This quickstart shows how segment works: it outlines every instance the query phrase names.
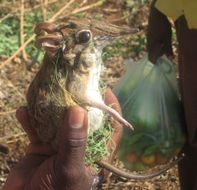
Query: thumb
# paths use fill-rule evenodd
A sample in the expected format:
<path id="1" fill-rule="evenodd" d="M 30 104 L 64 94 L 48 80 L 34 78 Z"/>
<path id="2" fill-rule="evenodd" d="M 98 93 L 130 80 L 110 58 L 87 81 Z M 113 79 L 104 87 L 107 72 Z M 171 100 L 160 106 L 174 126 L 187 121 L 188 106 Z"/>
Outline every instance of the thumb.
<path id="1" fill-rule="evenodd" d="M 121 112 L 121 108 L 119 103 L 118 100 L 115 95 L 109 87 L 108 89 L 106 89 L 105 93 L 104 100 L 106 104 L 107 105 L 111 106 L 111 107 L 121 114 L 122 114 Z"/>
<path id="2" fill-rule="evenodd" d="M 85 150 L 87 138 L 87 112 L 83 109 L 80 107 L 75 106 L 68 109 L 67 114 L 61 127 L 60 133 L 58 157 L 59 161 L 63 166 L 67 168 L 67 169 L 71 167 L 72 168 L 80 167 L 84 166 L 84 162 Z"/>

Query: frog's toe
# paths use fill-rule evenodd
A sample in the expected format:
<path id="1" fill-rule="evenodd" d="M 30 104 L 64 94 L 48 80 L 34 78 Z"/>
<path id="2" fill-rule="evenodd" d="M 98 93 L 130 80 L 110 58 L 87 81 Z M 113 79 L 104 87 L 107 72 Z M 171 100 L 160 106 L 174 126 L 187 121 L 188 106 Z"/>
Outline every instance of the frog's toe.
<path id="1" fill-rule="evenodd" d="M 60 46 L 60 44 L 62 40 L 62 36 L 60 34 L 56 33 L 54 34 L 49 34 L 42 36 L 38 36 L 37 35 L 35 44 L 37 48 L 46 47 L 59 48 Z"/>
<path id="2" fill-rule="evenodd" d="M 124 119 L 123 125 L 126 127 L 132 129 L 130 130 L 134 130 L 134 128 L 130 123 L 125 120 Z"/>
<path id="3" fill-rule="evenodd" d="M 34 30 L 34 33 L 38 35 L 44 32 L 48 33 L 49 34 L 55 32 L 57 32 L 58 26 L 56 24 L 47 22 L 45 22 L 37 24 Z"/>

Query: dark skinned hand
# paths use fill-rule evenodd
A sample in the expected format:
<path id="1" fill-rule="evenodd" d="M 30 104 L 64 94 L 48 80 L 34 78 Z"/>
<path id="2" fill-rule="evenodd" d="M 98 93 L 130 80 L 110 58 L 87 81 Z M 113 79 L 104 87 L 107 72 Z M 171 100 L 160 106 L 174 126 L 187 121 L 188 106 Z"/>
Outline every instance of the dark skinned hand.
<path id="1" fill-rule="evenodd" d="M 171 59 L 173 58 L 172 41 L 172 34 L 171 25 L 167 17 L 154 7 L 156 0 L 154 0 L 152 3 L 151 7 L 150 12 L 148 23 L 147 40 L 147 49 L 149 57 L 149 59 L 152 63 L 156 63 L 157 58 L 164 54 L 169 58 Z"/>
<path id="2" fill-rule="evenodd" d="M 18 163 L 14 169 L 12 169 L 8 177 L 3 190 L 87 190 L 94 189 L 98 182 L 98 177 L 91 168 L 85 165 L 84 159 L 87 136 L 87 112 L 83 108 L 76 106 L 68 109 L 61 127 L 61 134 L 59 140 L 59 147 L 58 152 L 54 152 L 51 146 L 41 143 L 34 130 L 30 125 L 26 107 L 18 109 L 16 113 L 16 117 L 29 137 L 30 143 L 27 149 L 26 154 L 22 160 Z M 114 109 L 120 110 L 117 100 L 111 91 L 106 90 L 106 104 L 113 104 Z M 122 128 L 115 121 L 113 127 L 115 128 L 113 136 L 114 141 L 118 143 L 121 136 Z M 108 160 L 112 160 L 112 156 L 110 156 Z"/>

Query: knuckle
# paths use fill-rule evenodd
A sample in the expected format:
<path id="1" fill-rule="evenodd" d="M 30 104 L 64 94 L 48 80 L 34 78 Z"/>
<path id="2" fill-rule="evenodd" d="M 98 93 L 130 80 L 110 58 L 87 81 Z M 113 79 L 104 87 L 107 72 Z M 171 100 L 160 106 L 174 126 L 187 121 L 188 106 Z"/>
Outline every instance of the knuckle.
<path id="1" fill-rule="evenodd" d="M 70 166 L 72 167 L 66 168 L 63 170 L 64 179 L 69 182 L 76 183 L 83 175 L 84 177 L 84 172 L 81 171 L 81 169 L 77 168 L 73 166 L 74 167 Z"/>
<path id="2" fill-rule="evenodd" d="M 68 139 L 68 145 L 72 147 L 81 147 L 85 145 L 86 143 L 86 139 L 82 138 L 83 139 Z"/>

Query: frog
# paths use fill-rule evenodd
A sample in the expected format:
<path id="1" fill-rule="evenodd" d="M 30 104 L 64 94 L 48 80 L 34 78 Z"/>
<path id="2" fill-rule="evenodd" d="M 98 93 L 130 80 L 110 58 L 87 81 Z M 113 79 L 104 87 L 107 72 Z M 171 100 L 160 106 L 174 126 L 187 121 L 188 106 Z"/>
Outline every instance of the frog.
<path id="1" fill-rule="evenodd" d="M 128 27 L 119 27 L 114 25 L 96 21 L 96 22 L 88 20 L 84 22 L 72 18 L 66 21 L 58 23 L 41 23 L 37 25 L 35 29 L 36 37 L 36 47 L 45 49 L 45 54 L 42 66 L 31 83 L 28 90 L 27 96 L 28 110 L 31 120 L 32 126 L 34 126 L 37 133 L 42 142 L 51 144 L 57 146 L 58 129 L 68 107 L 78 105 L 82 106 L 88 110 L 89 132 L 94 131 L 103 126 L 104 118 L 104 112 L 109 114 L 124 126 L 133 129 L 133 126 L 128 122 L 115 110 L 104 103 L 100 87 L 100 77 L 103 67 L 102 54 L 103 48 L 110 44 L 123 35 L 130 34 L 134 31 Z"/>

